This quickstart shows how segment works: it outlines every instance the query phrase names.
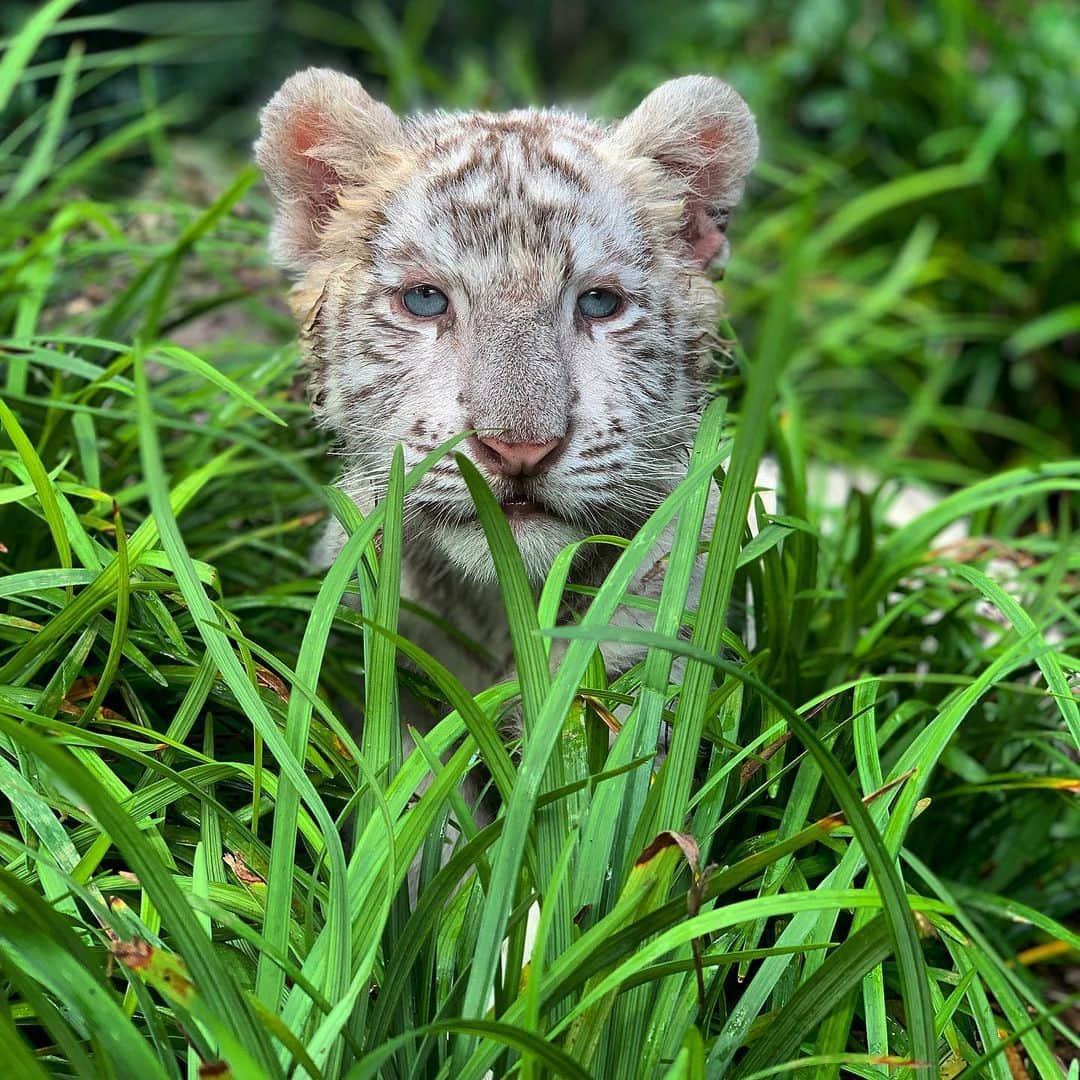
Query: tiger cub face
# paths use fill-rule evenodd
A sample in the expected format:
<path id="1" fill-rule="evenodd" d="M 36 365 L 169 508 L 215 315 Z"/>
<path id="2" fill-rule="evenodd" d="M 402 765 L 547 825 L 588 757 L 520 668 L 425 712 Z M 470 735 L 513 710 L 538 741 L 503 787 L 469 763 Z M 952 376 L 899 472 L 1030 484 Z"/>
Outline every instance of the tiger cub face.
<path id="1" fill-rule="evenodd" d="M 680 479 L 710 370 L 719 299 L 706 269 L 727 255 L 726 224 L 758 151 L 755 123 L 742 98 L 718 79 L 696 75 L 665 83 L 621 122 L 605 126 L 565 112 L 433 113 L 402 118 L 369 96 L 356 80 L 332 71 L 311 69 L 291 77 L 264 109 L 256 154 L 277 204 L 272 245 L 278 261 L 298 276 L 293 296 L 309 368 L 312 406 L 320 421 L 337 433 L 347 463 L 342 485 L 364 508 L 381 496 L 393 447 L 402 444 L 408 467 L 454 433 L 472 431 L 463 448 L 487 478 L 507 515 L 532 578 L 541 580 L 561 548 L 596 532 L 630 536 Z M 409 494 L 405 514 L 407 554 L 447 563 L 466 579 L 490 581 L 494 569 L 464 481 L 452 460 L 444 460 Z"/>

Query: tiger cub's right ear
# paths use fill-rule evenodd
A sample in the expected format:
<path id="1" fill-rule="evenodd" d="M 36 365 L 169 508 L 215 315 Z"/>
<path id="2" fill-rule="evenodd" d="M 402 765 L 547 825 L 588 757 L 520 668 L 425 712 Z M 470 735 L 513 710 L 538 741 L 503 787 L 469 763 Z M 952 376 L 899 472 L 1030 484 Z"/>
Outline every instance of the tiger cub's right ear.
<path id="1" fill-rule="evenodd" d="M 260 113 L 261 131 L 255 146 L 255 159 L 263 171 L 275 202 L 276 212 L 270 243 L 277 262 L 291 270 L 306 270 L 317 256 L 322 232 L 346 187 L 363 185 L 378 158 L 404 144 L 404 134 L 399 120 L 389 107 L 374 100 L 355 79 L 329 69 L 309 68 L 290 77 Z"/>
<path id="2" fill-rule="evenodd" d="M 727 257 L 726 216 L 741 198 L 744 182 L 758 155 L 758 135 L 751 111 L 737 92 L 716 77 L 693 75 L 674 79 L 659 86 L 628 116 L 613 129 L 612 137 L 619 150 L 632 156 L 650 159 L 682 188 L 684 211 L 680 235 L 690 258 L 703 268 Z"/>

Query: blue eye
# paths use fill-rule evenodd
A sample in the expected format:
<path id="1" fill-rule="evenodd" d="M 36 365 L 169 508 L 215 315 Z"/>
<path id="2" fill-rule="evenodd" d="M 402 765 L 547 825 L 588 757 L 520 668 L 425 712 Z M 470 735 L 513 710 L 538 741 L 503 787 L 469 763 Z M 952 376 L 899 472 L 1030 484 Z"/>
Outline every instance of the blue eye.
<path id="1" fill-rule="evenodd" d="M 587 291 L 580 295 L 577 302 L 578 311 L 585 317 L 591 319 L 602 319 L 610 317 L 617 312 L 621 305 L 621 298 L 618 293 L 608 289 L 596 288 Z"/>
<path id="2" fill-rule="evenodd" d="M 449 301 L 446 295 L 431 285 L 421 284 L 412 287 L 402 292 L 401 297 L 402 303 L 409 312 L 415 316 L 423 318 L 436 317 L 445 313 L 448 309 Z"/>

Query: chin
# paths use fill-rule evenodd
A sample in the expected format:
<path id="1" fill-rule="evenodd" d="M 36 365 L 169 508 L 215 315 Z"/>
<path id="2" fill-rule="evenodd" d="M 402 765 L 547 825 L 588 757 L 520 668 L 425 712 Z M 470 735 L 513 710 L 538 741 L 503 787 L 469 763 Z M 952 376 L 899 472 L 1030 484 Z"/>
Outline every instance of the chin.
<path id="1" fill-rule="evenodd" d="M 583 539 L 586 534 L 567 522 L 545 515 L 532 515 L 527 517 L 508 516 L 509 524 L 522 556 L 528 578 L 535 585 L 543 582 L 559 552 L 568 545 Z M 454 568 L 465 578 L 478 584 L 491 585 L 497 584 L 497 575 L 484 532 L 478 521 L 472 521 L 443 527 L 438 534 L 436 542 L 439 549 Z"/>

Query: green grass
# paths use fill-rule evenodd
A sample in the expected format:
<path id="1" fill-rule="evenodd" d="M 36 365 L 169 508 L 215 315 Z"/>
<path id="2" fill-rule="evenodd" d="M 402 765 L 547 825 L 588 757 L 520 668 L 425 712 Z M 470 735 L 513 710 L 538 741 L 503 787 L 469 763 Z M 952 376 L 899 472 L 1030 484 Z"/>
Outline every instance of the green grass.
<path id="1" fill-rule="evenodd" d="M 1076 962 L 1080 626 L 1079 461 L 1065 395 L 1080 384 L 1076 309 L 1062 295 L 1070 222 L 1053 216 L 1076 164 L 1043 97 L 1057 86 L 1045 4 L 1014 42 L 974 9 L 935 7 L 945 57 L 990 37 L 993 67 L 1014 70 L 1013 90 L 965 97 L 963 69 L 925 95 L 927 18 L 882 17 L 896 56 L 883 66 L 880 36 L 838 75 L 807 14 L 783 43 L 766 40 L 748 89 L 774 138 L 738 226 L 726 290 L 741 345 L 697 437 L 686 480 L 625 550 L 577 625 L 555 627 L 570 552 L 534 597 L 501 513 L 475 471 L 462 464 L 499 570 L 521 679 L 470 696 L 450 673 L 397 634 L 402 502 L 418 477 L 395 460 L 386 501 L 366 519 L 330 489 L 335 464 L 309 423 L 281 281 L 265 264 L 268 208 L 239 152 L 209 140 L 194 159 L 178 128 L 201 108 L 195 79 L 180 98 L 158 97 L 164 55 L 182 56 L 183 39 L 152 36 L 110 51 L 71 44 L 71 31 L 123 25 L 124 14 L 83 16 L 51 3 L 5 44 L 0 87 L 0 329 L 0 1057 L 20 1076 L 194 1077 L 220 1059 L 235 1077 L 615 1077 L 977 1075 L 1009 1080 L 1013 1061 L 1046 1078 L 1078 1054 L 1065 967 Z M 427 10 L 415 4 L 401 27 L 367 6 L 356 37 L 400 103 L 422 90 L 462 104 L 491 97 L 478 72 L 439 80 L 425 58 Z M 652 634 L 607 625 L 651 539 L 673 518 L 679 523 Z M 719 67 L 690 30 L 677 42 L 663 21 L 634 64 L 614 75 L 600 104 L 616 111 L 663 65 Z M 859 464 L 878 477 L 829 510 L 813 497 L 809 463 Z M 884 519 L 896 478 L 939 482 L 944 501 L 899 528 Z M 399 683 L 428 698 L 443 719 L 405 755 L 396 711 Z M 723 481 L 699 609 L 683 610 L 709 485 Z M 332 569 L 313 579 L 306 558 L 321 520 L 335 513 L 351 537 Z M 504 809 L 492 824 L 476 823 L 458 785 L 479 759 Z M 779 513 L 745 529 L 764 452 L 780 461 Z M 608 685 L 595 645 L 618 634 L 648 648 L 644 662 Z M 800 102 L 833 118 L 829 145 L 781 120 Z M 497 732 L 502 710 L 520 695 L 526 738 L 514 759 Z M 343 17 L 310 5 L 293 11 L 293 32 L 344 31 Z M 143 32 L 170 25 L 168 6 L 130 9 Z M 810 65 L 818 82 L 782 99 L 783 74 Z M 942 527 L 966 519 L 972 542 L 935 548 Z M 653 753 L 662 724 L 673 723 L 670 753 L 653 774 Z M 889 91 L 895 105 L 877 127 L 861 110 Z M 540 902 L 533 953 L 524 955 L 526 915 Z M 568 638 L 559 670 L 549 673 L 546 644 Z M 1036 196 L 1049 212 L 1035 224 L 1023 209 Z M 610 745 L 606 720 L 618 709 L 622 731 Z M 460 831 L 449 855 L 441 839 L 450 820 Z M 419 861 L 416 901 L 403 886 Z"/>

